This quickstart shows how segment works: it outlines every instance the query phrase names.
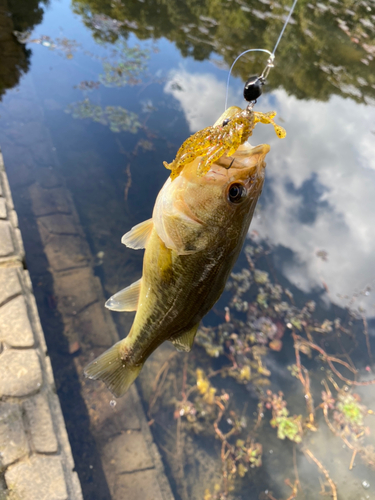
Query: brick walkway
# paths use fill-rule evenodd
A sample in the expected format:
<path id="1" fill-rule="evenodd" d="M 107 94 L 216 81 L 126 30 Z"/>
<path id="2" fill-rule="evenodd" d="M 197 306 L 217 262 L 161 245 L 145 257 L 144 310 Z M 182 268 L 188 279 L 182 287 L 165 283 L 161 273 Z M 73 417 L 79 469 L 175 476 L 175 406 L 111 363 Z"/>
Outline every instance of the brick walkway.
<path id="1" fill-rule="evenodd" d="M 3 164 L 2 158 L 0 153 L 0 499 L 25 500 L 79 500 L 83 498 L 77 474 L 73 471 L 74 465 L 70 447 L 59 402 L 55 392 L 53 375 L 41 327 L 28 272 L 24 270 L 22 262 L 24 255 L 22 241 Z"/>

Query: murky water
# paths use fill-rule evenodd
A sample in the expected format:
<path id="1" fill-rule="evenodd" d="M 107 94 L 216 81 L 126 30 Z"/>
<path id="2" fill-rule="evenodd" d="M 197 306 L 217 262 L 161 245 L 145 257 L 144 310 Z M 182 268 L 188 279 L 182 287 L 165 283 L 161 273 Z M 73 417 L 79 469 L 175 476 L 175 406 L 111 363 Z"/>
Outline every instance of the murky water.
<path id="1" fill-rule="evenodd" d="M 226 292 L 203 323 L 194 348 L 189 355 L 176 354 L 170 345 L 161 347 L 147 363 L 138 382 L 155 440 L 158 445 L 176 498 L 315 499 L 322 490 L 341 499 L 375 499 L 375 417 L 375 385 L 348 385 L 348 380 L 370 381 L 375 377 L 372 350 L 375 354 L 375 224 L 375 47 L 374 43 L 375 5 L 374 1 L 307 4 L 301 1 L 280 45 L 266 90 L 256 107 L 263 111 L 275 109 L 288 137 L 281 142 L 270 127 L 258 125 L 251 142 L 271 144 L 265 186 L 247 242 Z M 74 338 L 60 338 L 51 282 L 32 214 L 23 194 L 24 187 L 44 169 L 57 169 L 72 196 L 107 297 L 140 277 L 143 253 L 123 249 L 120 237 L 135 224 L 150 217 L 154 200 L 168 174 L 161 162 L 172 160 L 178 147 L 192 133 L 215 122 L 223 110 L 228 66 L 241 51 L 254 47 L 273 48 L 290 2 L 252 1 L 193 2 L 105 1 L 13 2 L 3 1 L 0 12 L 2 58 L 0 62 L 0 140 L 25 242 L 28 266 L 32 276 L 75 458 L 87 499 L 99 484 L 101 498 L 111 498 L 102 476 L 86 472 L 97 452 L 87 430 L 89 418 L 79 395 L 79 384 L 71 354 L 62 356 L 67 342 L 74 352 Z M 239 60 L 230 85 L 229 104 L 242 106 L 242 81 L 264 69 L 265 57 L 248 55 Z M 123 336 L 129 330 L 131 315 L 113 315 Z"/>

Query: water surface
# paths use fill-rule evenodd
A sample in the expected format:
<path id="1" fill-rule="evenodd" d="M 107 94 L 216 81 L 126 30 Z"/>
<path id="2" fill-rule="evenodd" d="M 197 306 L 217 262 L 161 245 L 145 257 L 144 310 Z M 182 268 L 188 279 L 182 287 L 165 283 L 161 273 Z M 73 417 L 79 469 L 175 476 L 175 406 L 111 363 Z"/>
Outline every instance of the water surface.
<path id="1" fill-rule="evenodd" d="M 311 378 L 311 396 L 316 407 L 316 429 L 306 427 L 306 392 L 288 368 L 296 364 L 292 335 L 298 335 L 328 353 L 358 367 L 360 380 L 372 378 L 374 341 L 375 227 L 372 220 L 375 209 L 375 46 L 373 40 L 375 9 L 374 2 L 311 4 L 301 1 L 278 49 L 275 67 L 256 109 L 264 111 L 275 109 L 288 137 L 280 141 L 269 126 L 257 125 L 251 144 L 266 142 L 271 145 L 264 191 L 251 227 L 247 254 L 243 252 L 234 272 L 254 266 L 250 275 L 237 276 L 213 311 L 204 320 L 200 339 L 189 356 L 177 355 L 167 346 L 159 350 L 146 365 L 138 385 L 176 498 L 283 498 L 289 498 L 296 477 L 301 483 L 297 498 L 316 499 L 326 476 L 302 451 L 310 450 L 329 472 L 338 489 L 339 499 L 375 499 L 372 456 L 362 453 L 365 446 L 374 444 L 374 425 L 372 416 L 340 423 L 345 382 L 333 374 L 320 350 L 305 348 L 300 357 Z M 161 162 L 171 161 L 182 142 L 192 133 L 215 122 L 223 110 L 228 67 L 241 51 L 256 47 L 272 49 L 286 15 L 289 2 L 255 1 L 184 2 L 116 1 L 63 1 L 57 2 L 5 2 L 1 14 L 3 58 L 0 63 L 0 142 L 14 195 L 34 287 L 42 283 L 46 264 L 33 257 L 32 220 L 18 188 L 27 184 L 33 162 L 34 134 L 41 122 L 46 128 L 58 169 L 72 195 L 107 297 L 140 277 L 143 253 L 123 249 L 120 237 L 134 225 L 150 217 L 155 198 L 168 175 Z M 218 407 L 193 390 L 189 400 L 196 412 L 190 422 L 180 405 L 188 386 L 195 387 L 197 368 L 209 375 L 218 370 L 225 370 L 210 379 L 218 394 L 229 394 L 230 403 L 220 424 L 223 434 L 233 429 L 234 413 L 244 418 L 244 423 L 228 441 L 238 455 L 241 444 L 260 443 L 263 447 L 263 465 L 243 461 L 249 470 L 240 472 L 238 459 L 228 493 L 223 490 L 220 439 L 215 439 L 214 423 Z M 291 434 L 279 440 L 267 402 L 259 429 L 253 431 L 259 403 L 267 390 L 284 392 L 291 416 L 302 415 L 303 437 L 301 446 Z M 88 416 L 74 421 L 62 388 L 60 396 L 82 484 L 100 479 L 85 474 L 90 461 L 84 438 L 78 438 Z M 229 91 L 229 104 L 243 106 L 242 89 L 245 78 L 263 70 L 264 56 L 246 55 L 236 64 Z M 352 388 L 346 394 L 360 394 L 363 405 L 375 411 L 375 391 L 372 385 Z M 336 436 L 325 422 L 322 379 L 328 383 L 335 399 L 329 410 Z M 64 377 L 69 377 L 79 399 L 79 382 L 72 369 L 69 373 L 54 366 L 58 387 L 64 387 Z M 356 466 L 348 471 L 353 454 L 341 437 L 349 440 L 360 433 Z M 132 317 L 114 314 L 121 335 L 125 337 Z M 251 347 L 249 355 L 237 351 L 237 338 L 245 340 Z M 240 366 L 236 377 L 224 372 L 234 361 Z M 259 356 L 266 371 L 254 376 Z M 252 376 L 238 372 L 251 361 Z M 18 162 L 19 154 L 29 154 L 29 164 Z M 248 288 L 240 297 L 237 285 L 247 282 Z M 353 373 L 343 368 L 343 377 L 352 379 Z M 212 417 L 204 418 L 200 411 L 212 410 Z M 315 309 L 303 307 L 309 300 L 316 303 Z M 36 97 L 32 103 L 26 100 L 32 89 Z M 270 321 L 268 335 L 264 329 L 265 319 Z M 44 330 L 55 327 L 45 319 Z M 274 339 L 283 345 L 280 351 L 275 348 Z"/>

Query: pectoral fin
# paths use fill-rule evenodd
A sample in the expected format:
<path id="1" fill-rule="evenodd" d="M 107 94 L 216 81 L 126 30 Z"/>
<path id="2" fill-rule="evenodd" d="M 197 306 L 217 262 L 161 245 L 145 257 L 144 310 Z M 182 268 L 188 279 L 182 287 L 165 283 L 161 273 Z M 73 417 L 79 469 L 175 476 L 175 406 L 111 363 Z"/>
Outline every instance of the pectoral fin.
<path id="1" fill-rule="evenodd" d="M 175 338 L 171 338 L 170 340 L 174 345 L 176 347 L 177 351 L 190 352 L 192 348 L 195 337 L 199 324 L 198 322 L 192 329 Z"/>
<path id="2" fill-rule="evenodd" d="M 109 309 L 115 311 L 136 311 L 137 309 L 139 298 L 142 278 L 125 288 L 118 292 L 108 299 L 104 306 Z"/>
<path id="3" fill-rule="evenodd" d="M 143 249 L 146 245 L 152 231 L 153 227 L 153 219 L 151 218 L 135 226 L 128 232 L 122 237 L 121 242 L 128 247 L 134 249 Z"/>

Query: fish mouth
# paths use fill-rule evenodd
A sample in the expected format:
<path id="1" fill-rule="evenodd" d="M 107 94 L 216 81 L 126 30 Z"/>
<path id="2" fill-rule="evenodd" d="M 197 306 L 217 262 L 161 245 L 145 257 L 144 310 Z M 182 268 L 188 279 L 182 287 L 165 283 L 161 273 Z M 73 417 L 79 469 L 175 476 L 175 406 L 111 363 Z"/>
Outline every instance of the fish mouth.
<path id="1" fill-rule="evenodd" d="M 264 160 L 267 154 L 270 150 L 270 146 L 267 144 L 261 144 L 256 146 L 252 146 L 247 141 L 244 144 L 240 146 L 234 154 L 229 157 L 225 155 L 215 162 L 217 165 L 231 171 L 232 169 L 237 170 L 251 170 L 255 169 L 258 174 L 262 174 L 266 165 Z"/>

